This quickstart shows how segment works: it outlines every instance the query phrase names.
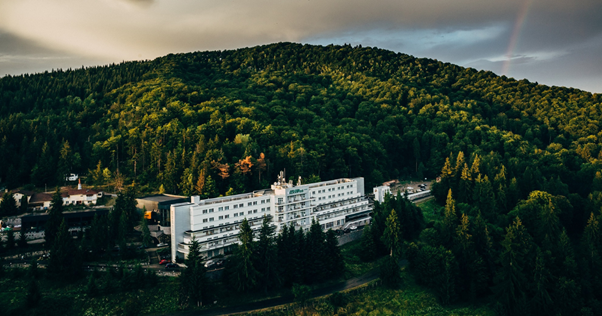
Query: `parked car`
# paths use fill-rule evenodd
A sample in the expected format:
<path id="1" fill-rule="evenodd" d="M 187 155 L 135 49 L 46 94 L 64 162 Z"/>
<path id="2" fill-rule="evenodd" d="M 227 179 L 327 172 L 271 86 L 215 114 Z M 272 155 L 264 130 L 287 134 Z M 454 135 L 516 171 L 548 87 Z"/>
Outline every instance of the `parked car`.
<path id="1" fill-rule="evenodd" d="M 156 247 L 165 247 L 169 245 L 166 243 L 160 243 L 156 245 L 158 246 Z"/>
<path id="2" fill-rule="evenodd" d="M 204 266 L 209 269 L 211 269 L 215 267 L 216 263 L 216 261 L 214 260 L 207 260 L 209 261 L 205 262 Z"/>
<path id="3" fill-rule="evenodd" d="M 177 269 L 180 267 L 177 264 L 173 263 L 168 263 L 165 265 L 165 269 Z"/>
<path id="4" fill-rule="evenodd" d="M 167 259 L 163 259 L 158 263 L 161 265 L 166 264 L 171 262 L 172 261 Z"/>
<path id="5" fill-rule="evenodd" d="M 359 228 L 357 226 L 353 225 L 352 225 L 348 228 L 351 230 L 356 230 Z"/>

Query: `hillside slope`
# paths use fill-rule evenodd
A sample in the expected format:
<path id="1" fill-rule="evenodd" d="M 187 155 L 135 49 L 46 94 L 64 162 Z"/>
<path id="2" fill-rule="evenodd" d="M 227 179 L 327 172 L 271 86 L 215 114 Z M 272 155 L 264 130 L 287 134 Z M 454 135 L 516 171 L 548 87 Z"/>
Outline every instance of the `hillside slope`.
<path id="1" fill-rule="evenodd" d="M 510 176 L 521 177 L 528 165 L 539 165 L 539 173 L 560 177 L 575 192 L 586 195 L 594 174 L 578 173 L 585 168 L 596 169 L 600 148 L 600 96 L 578 90 L 546 86 L 497 76 L 491 73 L 373 48 L 342 46 L 320 46 L 281 43 L 244 49 L 169 55 L 156 60 L 4 78 L 0 79 L 0 155 L 3 161 L 0 177 L 10 187 L 31 183 L 39 185 L 62 183 L 62 174 L 97 169 L 98 164 L 113 175 L 106 178 L 96 172 L 87 181 L 101 183 L 111 181 L 117 170 L 129 181 L 136 179 L 145 189 L 156 190 L 162 184 L 167 192 L 192 194 L 201 172 L 216 182 L 217 190 L 206 194 L 223 193 L 229 189 L 240 192 L 264 186 L 259 181 L 272 180 L 276 172 L 286 167 L 288 175 L 323 178 L 365 176 L 370 185 L 401 176 L 436 177 L 449 153 L 480 154 L 485 162 L 503 160 Z M 265 154 L 265 162 L 259 161 L 261 152 Z"/>

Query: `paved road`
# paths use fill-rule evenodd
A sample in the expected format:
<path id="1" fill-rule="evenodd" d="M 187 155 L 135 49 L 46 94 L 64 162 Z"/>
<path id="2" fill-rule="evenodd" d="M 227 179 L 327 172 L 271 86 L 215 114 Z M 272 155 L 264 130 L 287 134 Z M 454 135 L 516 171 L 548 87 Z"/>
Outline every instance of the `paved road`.
<path id="1" fill-rule="evenodd" d="M 237 306 L 233 306 L 202 311 L 187 311 L 174 313 L 160 314 L 156 315 L 185 316 L 201 315 L 206 316 L 228 315 L 248 312 L 261 309 L 292 303 L 295 301 L 293 295 L 265 300 L 257 302 L 249 303 Z M 312 298 L 314 298 L 349 289 L 365 284 L 378 278 L 378 270 L 373 270 L 363 275 L 337 284 L 314 290 L 312 293 Z"/>

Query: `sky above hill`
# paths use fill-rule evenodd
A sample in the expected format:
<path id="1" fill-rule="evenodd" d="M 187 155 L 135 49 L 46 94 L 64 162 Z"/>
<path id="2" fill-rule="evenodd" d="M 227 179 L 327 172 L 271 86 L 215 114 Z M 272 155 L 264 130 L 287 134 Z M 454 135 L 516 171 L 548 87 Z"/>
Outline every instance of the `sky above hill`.
<path id="1" fill-rule="evenodd" d="M 272 0 L 50 0 L 0 0 L 0 75 L 29 73 L 60 68 L 76 68 L 132 60 L 151 59 L 171 53 L 239 48 L 284 41 L 326 45 L 333 43 L 372 46 L 478 69 L 491 70 L 497 74 L 549 85 L 573 87 L 602 94 L 602 11 L 602 0 L 488 0 L 386 0 L 370 1 L 348 0 Z"/>

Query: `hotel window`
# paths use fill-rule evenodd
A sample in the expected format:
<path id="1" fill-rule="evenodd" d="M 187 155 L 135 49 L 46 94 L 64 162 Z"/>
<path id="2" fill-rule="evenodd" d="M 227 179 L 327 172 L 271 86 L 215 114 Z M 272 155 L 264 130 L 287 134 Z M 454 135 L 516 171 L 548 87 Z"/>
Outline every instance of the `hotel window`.
<path id="1" fill-rule="evenodd" d="M 248 206 L 251 206 L 252 204 L 252 202 L 248 202 Z"/>
<path id="2" fill-rule="evenodd" d="M 223 207 L 219 207 L 218 210 L 219 211 L 223 211 Z"/>
<path id="3" fill-rule="evenodd" d="M 257 201 L 253 201 L 253 205 L 257 205 Z"/>
<path id="4" fill-rule="evenodd" d="M 270 203 L 270 199 L 268 199 L 267 198 L 266 203 Z"/>
<path id="5" fill-rule="evenodd" d="M 252 211 L 254 212 L 252 213 L 257 213 L 257 209 L 256 209 Z"/>
<path id="6" fill-rule="evenodd" d="M 225 215 L 225 218 L 228 219 L 229 217 L 229 215 Z"/>
<path id="7" fill-rule="evenodd" d="M 225 210 L 229 210 L 229 206 L 225 206 Z"/>
<path id="8" fill-rule="evenodd" d="M 244 207 L 244 203 L 242 203 L 240 204 L 239 205 L 240 208 Z"/>
<path id="9" fill-rule="evenodd" d="M 210 222 L 215 220 L 214 219 L 212 216 L 210 219 L 209 217 L 209 220 Z"/>
<path id="10" fill-rule="evenodd" d="M 252 214 L 253 213 L 250 209 L 248 212 L 248 214 Z"/>
<path id="11" fill-rule="evenodd" d="M 259 203 L 264 204 L 265 202 L 265 200 L 261 200 L 261 202 Z"/>
<path id="12" fill-rule="evenodd" d="M 203 223 L 205 223 L 209 220 L 205 218 L 204 220 L 203 218 Z"/>
<path id="13" fill-rule="evenodd" d="M 233 216 L 236 217 L 238 216 L 238 213 L 234 213 Z"/>
<path id="14" fill-rule="evenodd" d="M 202 213 L 205 214 L 209 211 L 205 209 L 206 210 L 202 210 Z"/>
<path id="15" fill-rule="evenodd" d="M 238 208 L 238 205 L 235 204 L 233 207 L 234 209 Z"/>
<path id="16" fill-rule="evenodd" d="M 219 218 L 217 219 L 222 220 L 223 218 L 223 216 L 219 216 Z"/>
<path id="17" fill-rule="evenodd" d="M 265 208 L 262 208 L 261 211 L 264 212 L 265 212 Z"/>
<path id="18" fill-rule="evenodd" d="M 266 210 L 269 211 L 270 211 L 270 207 L 267 207 Z"/>
<path id="19" fill-rule="evenodd" d="M 283 198 L 278 198 L 278 204 L 282 204 L 283 202 Z"/>

